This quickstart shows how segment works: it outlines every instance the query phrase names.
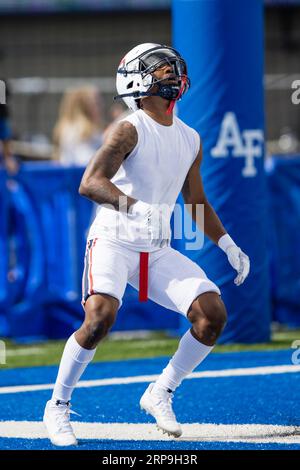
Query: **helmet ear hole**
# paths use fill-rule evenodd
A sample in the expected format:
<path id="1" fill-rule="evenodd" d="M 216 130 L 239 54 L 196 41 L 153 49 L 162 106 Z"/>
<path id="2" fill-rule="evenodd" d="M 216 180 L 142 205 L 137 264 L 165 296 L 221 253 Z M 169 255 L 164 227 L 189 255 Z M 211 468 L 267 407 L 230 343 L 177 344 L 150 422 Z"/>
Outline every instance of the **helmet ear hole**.
<path id="1" fill-rule="evenodd" d="M 129 89 L 131 89 L 133 86 L 133 81 L 129 82 L 131 83 L 128 83 L 126 88 Z"/>

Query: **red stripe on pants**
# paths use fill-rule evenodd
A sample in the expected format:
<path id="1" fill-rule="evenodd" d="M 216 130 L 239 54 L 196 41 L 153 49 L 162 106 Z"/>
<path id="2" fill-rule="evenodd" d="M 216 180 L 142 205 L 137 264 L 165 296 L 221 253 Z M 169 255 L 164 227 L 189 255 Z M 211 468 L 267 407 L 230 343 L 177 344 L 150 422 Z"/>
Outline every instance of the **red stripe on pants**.
<path id="1" fill-rule="evenodd" d="M 148 299 L 148 267 L 149 253 L 145 252 L 141 252 L 140 255 L 140 262 L 139 283 L 139 301 L 147 301 Z"/>

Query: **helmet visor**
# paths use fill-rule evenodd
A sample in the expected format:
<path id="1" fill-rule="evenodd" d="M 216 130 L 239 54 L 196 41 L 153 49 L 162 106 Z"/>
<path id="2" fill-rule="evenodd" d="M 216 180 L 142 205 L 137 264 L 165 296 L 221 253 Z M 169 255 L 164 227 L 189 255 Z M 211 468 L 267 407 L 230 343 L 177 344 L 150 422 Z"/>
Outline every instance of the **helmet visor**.
<path id="1" fill-rule="evenodd" d="M 187 69 L 185 61 L 181 57 L 174 49 L 170 48 L 158 48 L 148 51 L 139 57 L 142 75 L 152 73 L 159 68 L 166 64 L 171 65 L 174 73 L 178 76 L 187 75 Z"/>

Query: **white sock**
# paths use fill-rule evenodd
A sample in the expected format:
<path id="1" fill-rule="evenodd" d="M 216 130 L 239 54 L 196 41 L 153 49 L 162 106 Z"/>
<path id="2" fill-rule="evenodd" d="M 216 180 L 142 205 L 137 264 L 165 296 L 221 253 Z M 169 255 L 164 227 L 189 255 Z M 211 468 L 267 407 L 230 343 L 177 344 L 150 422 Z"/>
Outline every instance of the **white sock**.
<path id="1" fill-rule="evenodd" d="M 189 329 L 180 340 L 178 349 L 155 383 L 152 391 L 158 390 L 160 387 L 174 391 L 181 384 L 182 380 L 194 370 L 206 357 L 210 353 L 214 346 L 208 346 L 203 344 L 194 338 Z"/>
<path id="2" fill-rule="evenodd" d="M 91 362 L 97 349 L 88 350 L 81 347 L 75 339 L 75 333 L 67 340 L 61 360 L 59 370 L 52 397 L 53 401 L 60 400 L 66 402 L 70 400 L 73 391 L 76 385 L 88 364 Z"/>

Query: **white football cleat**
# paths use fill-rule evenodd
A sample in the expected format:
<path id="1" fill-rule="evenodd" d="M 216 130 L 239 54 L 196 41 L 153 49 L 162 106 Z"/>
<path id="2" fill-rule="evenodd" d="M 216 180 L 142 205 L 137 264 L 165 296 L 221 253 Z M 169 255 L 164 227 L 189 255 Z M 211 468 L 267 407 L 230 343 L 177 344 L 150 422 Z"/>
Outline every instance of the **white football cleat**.
<path id="1" fill-rule="evenodd" d="M 153 416 L 156 420 L 157 425 L 163 432 L 175 437 L 180 437 L 182 433 L 180 425 L 176 420 L 176 418 L 172 408 L 172 403 L 173 393 L 161 388 L 157 391 L 152 391 L 154 384 L 155 383 L 151 383 L 146 390 L 140 400 L 140 407 L 145 411 Z"/>
<path id="2" fill-rule="evenodd" d="M 70 423 L 70 413 L 79 415 L 70 409 L 70 402 L 65 403 L 58 400 L 56 401 L 49 400 L 46 404 L 43 420 L 49 435 L 49 437 L 52 443 L 57 446 L 68 446 L 77 445 L 77 440 L 74 434 L 72 427 Z"/>

